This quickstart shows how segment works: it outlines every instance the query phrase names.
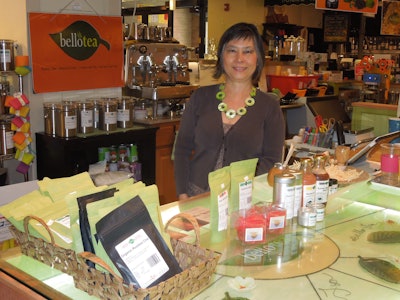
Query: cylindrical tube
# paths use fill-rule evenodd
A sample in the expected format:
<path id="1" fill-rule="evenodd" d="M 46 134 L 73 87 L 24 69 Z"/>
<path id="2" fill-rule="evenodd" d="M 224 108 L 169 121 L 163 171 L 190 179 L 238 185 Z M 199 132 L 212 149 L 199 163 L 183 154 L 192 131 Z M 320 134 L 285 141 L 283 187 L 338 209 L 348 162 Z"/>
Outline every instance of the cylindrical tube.
<path id="1" fill-rule="evenodd" d="M 117 127 L 120 128 L 129 128 L 133 126 L 134 112 L 134 104 L 133 99 L 123 97 L 122 99 L 118 100 L 117 121 Z"/>
<path id="2" fill-rule="evenodd" d="M 14 57 L 14 41 L 10 40 L 1 39 L 0 42 L 0 71 L 13 71 L 15 70 Z"/>
<path id="3" fill-rule="evenodd" d="M 295 176 L 287 173 L 277 174 L 274 177 L 273 199 L 273 203 L 282 207 L 286 208 L 286 219 L 291 220 L 293 217 L 293 213 L 294 197 L 295 191 L 294 186 L 295 180 Z"/>
<path id="4" fill-rule="evenodd" d="M 14 143 L 12 138 L 14 133 L 11 129 L 11 123 L 6 121 L 1 121 L 0 124 L 0 153 L 1 155 L 12 154 L 14 153 Z"/>
<path id="5" fill-rule="evenodd" d="M 115 131 L 117 128 L 117 102 L 112 100 L 103 100 L 100 105 L 99 118 L 100 128 L 101 130 L 110 131 Z"/>
<path id="6" fill-rule="evenodd" d="M 93 109 L 94 105 L 93 102 L 89 101 L 84 101 L 82 102 L 78 102 L 78 115 L 77 113 L 78 119 L 78 132 L 86 134 L 87 133 L 91 133 L 94 131 L 93 120 Z"/>
<path id="7" fill-rule="evenodd" d="M 44 121 L 44 125 L 45 133 L 52 136 L 56 136 L 56 108 L 61 105 L 60 103 L 50 102 L 45 102 L 43 103 Z"/>

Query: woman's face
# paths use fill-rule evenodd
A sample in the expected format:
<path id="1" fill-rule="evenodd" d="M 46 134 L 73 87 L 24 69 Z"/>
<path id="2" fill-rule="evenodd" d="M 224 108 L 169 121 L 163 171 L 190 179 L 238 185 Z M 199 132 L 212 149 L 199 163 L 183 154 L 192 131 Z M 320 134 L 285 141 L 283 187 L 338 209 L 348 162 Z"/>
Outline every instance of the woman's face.
<path id="1" fill-rule="evenodd" d="M 223 64 L 224 72 L 227 78 L 227 79 L 235 81 L 252 81 L 252 76 L 256 69 L 257 63 L 257 54 L 254 43 L 254 40 L 250 38 L 247 39 L 236 39 L 232 40 L 225 45 L 223 52 Z"/>

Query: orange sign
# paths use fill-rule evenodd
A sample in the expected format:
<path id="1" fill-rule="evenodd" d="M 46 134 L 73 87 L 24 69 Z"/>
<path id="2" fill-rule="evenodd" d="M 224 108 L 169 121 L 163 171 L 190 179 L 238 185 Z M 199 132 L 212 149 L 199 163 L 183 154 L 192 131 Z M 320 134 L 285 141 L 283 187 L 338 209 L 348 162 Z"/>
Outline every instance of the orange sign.
<path id="1" fill-rule="evenodd" d="M 360 13 L 369 13 L 376 14 L 378 7 L 378 0 L 315 0 L 315 8 L 318 9 L 353 12 Z"/>
<path id="2" fill-rule="evenodd" d="M 56 14 L 30 13 L 29 18 L 31 45 L 32 69 L 34 92 L 38 93 L 113 87 L 120 87 L 124 85 L 123 78 L 123 46 L 122 17 L 75 15 Z"/>

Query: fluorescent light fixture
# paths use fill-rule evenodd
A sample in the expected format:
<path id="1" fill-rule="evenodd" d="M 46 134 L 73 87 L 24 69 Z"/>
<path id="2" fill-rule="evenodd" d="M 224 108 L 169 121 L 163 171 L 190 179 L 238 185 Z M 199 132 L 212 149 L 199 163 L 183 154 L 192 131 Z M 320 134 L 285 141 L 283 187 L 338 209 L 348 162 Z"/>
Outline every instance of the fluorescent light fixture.
<path id="1" fill-rule="evenodd" d="M 176 0 L 169 0 L 169 10 L 175 10 L 176 6 Z"/>

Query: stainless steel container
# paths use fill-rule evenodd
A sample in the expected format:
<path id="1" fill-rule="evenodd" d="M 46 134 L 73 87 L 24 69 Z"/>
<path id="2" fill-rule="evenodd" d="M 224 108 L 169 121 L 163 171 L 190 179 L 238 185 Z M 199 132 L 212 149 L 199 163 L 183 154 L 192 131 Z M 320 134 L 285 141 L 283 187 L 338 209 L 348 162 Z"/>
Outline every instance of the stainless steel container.
<path id="1" fill-rule="evenodd" d="M 13 154 L 14 152 L 14 143 L 12 138 L 14 133 L 11 129 L 11 123 L 7 121 L 0 121 L 0 154 L 2 155 Z"/>
<path id="2" fill-rule="evenodd" d="M 14 41 L 10 40 L 0 39 L 0 71 L 14 71 L 15 68 L 14 63 Z"/>
<path id="3" fill-rule="evenodd" d="M 92 133 L 94 130 L 94 125 L 93 118 L 94 114 L 93 109 L 94 109 L 94 105 L 92 101 L 80 101 L 82 102 L 78 102 L 77 106 L 78 128 L 78 132 L 84 134 L 88 133 Z"/>
<path id="4" fill-rule="evenodd" d="M 75 104 L 61 103 L 56 107 L 55 111 L 56 123 L 55 121 L 56 136 L 66 138 L 72 137 L 76 136 L 77 132 L 77 112 Z"/>
<path id="5" fill-rule="evenodd" d="M 61 103 L 49 102 L 44 102 L 43 104 L 44 118 L 44 125 L 45 133 L 52 136 L 56 136 L 56 107 L 61 105 L 59 104 Z"/>
<path id="6" fill-rule="evenodd" d="M 99 119 L 99 127 L 101 130 L 110 131 L 115 131 L 117 128 L 117 101 L 111 100 L 103 100 L 100 102 Z"/>
<path id="7" fill-rule="evenodd" d="M 134 114 L 134 99 L 130 97 L 122 97 L 122 98 L 118 100 L 117 117 L 117 127 L 120 128 L 130 128 L 133 126 Z"/>

